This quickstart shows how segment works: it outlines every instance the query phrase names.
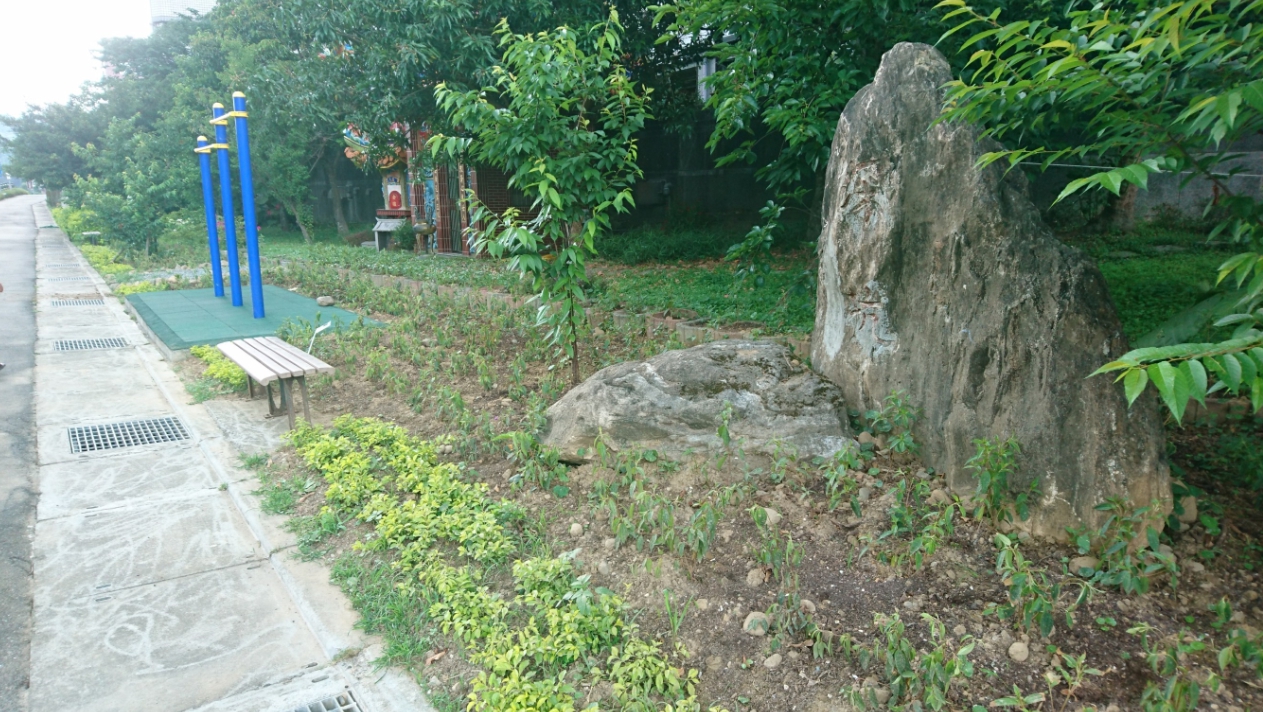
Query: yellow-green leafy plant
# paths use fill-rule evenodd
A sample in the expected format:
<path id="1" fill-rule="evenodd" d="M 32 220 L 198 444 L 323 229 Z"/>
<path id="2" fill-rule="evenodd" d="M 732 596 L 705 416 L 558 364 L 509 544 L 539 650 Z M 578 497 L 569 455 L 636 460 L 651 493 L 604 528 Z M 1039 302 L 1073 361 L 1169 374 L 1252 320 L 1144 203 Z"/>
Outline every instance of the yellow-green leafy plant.
<path id="1" fill-rule="evenodd" d="M 108 247 L 95 245 L 80 245 L 80 251 L 94 268 L 103 275 L 113 275 L 131 271 L 135 268 L 129 264 L 117 262 L 118 252 Z"/>
<path id="2" fill-rule="evenodd" d="M 113 289 L 114 294 L 121 297 L 133 294 L 162 291 L 167 291 L 167 286 L 150 281 L 141 281 L 122 284 Z"/>
<path id="3" fill-rule="evenodd" d="M 699 674 L 670 659 L 660 642 L 642 639 L 622 600 L 608 590 L 592 587 L 588 576 L 575 576 L 574 551 L 560 556 L 511 560 L 519 551 L 512 525 L 524 516 L 516 505 L 492 499 L 486 485 L 467 481 L 461 467 L 440 461 L 435 443 L 414 438 L 400 427 L 371 418 L 348 417 L 339 417 L 328 431 L 303 424 L 289 436 L 299 455 L 328 482 L 325 509 L 374 526 L 367 543 L 356 545 L 398 554 L 393 566 L 404 577 L 397 590 L 424 599 L 428 617 L 442 632 L 460 642 L 469 661 L 481 669 L 470 684 L 468 709 L 498 712 L 576 709 L 576 681 L 585 678 L 590 683 L 608 682 L 615 708 L 701 712 L 695 693 Z M 486 567 L 512 560 L 513 592 L 500 593 L 487 583 Z"/>
<path id="4" fill-rule="evenodd" d="M 246 373 L 238 366 L 221 353 L 217 348 L 207 345 L 197 345 L 190 348 L 191 354 L 208 364 L 204 375 L 234 389 L 240 389 L 246 386 Z"/>

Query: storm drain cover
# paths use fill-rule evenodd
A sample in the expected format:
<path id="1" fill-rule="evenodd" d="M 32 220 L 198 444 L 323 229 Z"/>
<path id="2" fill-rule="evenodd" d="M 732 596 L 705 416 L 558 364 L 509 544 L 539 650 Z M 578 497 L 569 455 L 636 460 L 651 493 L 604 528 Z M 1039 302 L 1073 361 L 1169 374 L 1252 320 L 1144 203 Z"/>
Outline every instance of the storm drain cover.
<path id="1" fill-rule="evenodd" d="M 49 281 L 56 282 L 83 281 L 88 280 L 90 277 L 82 276 L 64 276 L 62 277 L 54 277 L 49 279 Z"/>
<path id="2" fill-rule="evenodd" d="M 55 307 L 92 306 L 104 306 L 104 299 L 63 299 L 61 300 L 52 300 L 51 304 Z"/>
<path id="3" fill-rule="evenodd" d="M 69 351 L 92 350 L 123 348 L 127 346 L 126 339 L 115 337 L 109 338 L 62 340 L 54 341 L 54 351 Z"/>
<path id="4" fill-rule="evenodd" d="M 158 444 L 189 439 L 189 435 L 182 423 L 174 417 L 166 417 L 68 428 L 72 454 L 136 446 Z"/>
<path id="5" fill-rule="evenodd" d="M 349 691 L 288 710 L 285 712 L 362 712 L 360 708 Z"/>

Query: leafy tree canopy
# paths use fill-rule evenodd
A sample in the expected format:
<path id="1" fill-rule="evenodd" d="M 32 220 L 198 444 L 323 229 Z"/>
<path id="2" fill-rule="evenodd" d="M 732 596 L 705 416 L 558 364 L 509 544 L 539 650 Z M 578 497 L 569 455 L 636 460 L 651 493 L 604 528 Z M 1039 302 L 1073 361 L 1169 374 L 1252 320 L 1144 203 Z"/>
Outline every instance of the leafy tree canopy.
<path id="1" fill-rule="evenodd" d="M 1118 373 L 1132 402 L 1152 383 L 1176 419 L 1182 418 L 1187 403 L 1219 390 L 1252 396 L 1255 411 L 1263 407 L 1263 210 L 1256 190 L 1235 190 L 1229 178 L 1242 169 L 1232 151 L 1235 143 L 1263 131 L 1263 0 L 1190 0 L 1156 3 L 1145 0 L 1103 0 L 1070 3 L 1060 16 L 1006 22 L 961 0 L 946 0 L 938 5 L 956 25 L 946 35 L 964 35 L 963 48 L 972 52 L 966 73 L 951 85 L 944 119 L 972 121 L 1010 147 L 983 156 L 981 163 L 1039 161 L 1045 166 L 1061 159 L 1110 166 L 1068 183 L 1061 197 L 1096 188 L 1118 195 L 1127 185 L 1146 190 L 1151 174 L 1168 173 L 1211 182 L 1218 197 L 1206 209 L 1220 221 L 1212 235 L 1230 236 L 1248 250 L 1223 263 L 1218 280 L 1237 288 L 1236 313 L 1219 320 L 1216 325 L 1231 328 L 1231 338 L 1221 342 L 1136 349 L 1097 371 Z M 1075 132 L 1063 131 L 1061 141 L 1044 142 L 1064 127 L 1076 128 L 1079 140 L 1064 140 Z"/>

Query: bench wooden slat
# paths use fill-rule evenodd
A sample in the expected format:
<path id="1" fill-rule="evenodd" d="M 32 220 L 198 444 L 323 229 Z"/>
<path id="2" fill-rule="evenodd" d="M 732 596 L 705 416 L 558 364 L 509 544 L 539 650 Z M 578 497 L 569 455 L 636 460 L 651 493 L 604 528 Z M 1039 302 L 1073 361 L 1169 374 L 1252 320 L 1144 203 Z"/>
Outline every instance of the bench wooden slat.
<path id="1" fill-rule="evenodd" d="M 297 350 L 287 343 L 273 337 L 249 339 L 248 342 L 254 347 L 265 353 L 275 361 L 288 367 L 293 371 L 294 375 L 314 375 L 315 369 L 295 353 Z"/>
<path id="2" fill-rule="evenodd" d="M 222 343 L 216 346 L 225 356 L 241 367 L 255 381 L 263 386 L 275 380 L 294 378 L 321 373 L 333 373 L 335 368 L 275 337 L 241 339 Z"/>
<path id="3" fill-rule="evenodd" d="M 255 381 L 263 385 L 277 379 L 277 375 L 270 366 L 258 360 L 254 356 L 242 349 L 237 342 L 227 342 L 217 345 L 218 350 L 239 366 Z"/>
<path id="4" fill-rule="evenodd" d="M 295 369 L 286 361 L 278 358 L 267 350 L 253 343 L 248 338 L 236 342 L 243 351 L 268 367 L 277 378 L 288 378 L 305 375 L 305 371 L 301 369 Z"/>
<path id="5" fill-rule="evenodd" d="M 267 337 L 263 340 L 282 350 L 294 360 L 304 365 L 311 371 L 315 373 L 334 373 L 334 367 L 298 348 L 276 337 Z"/>
<path id="6" fill-rule="evenodd" d="M 253 338 L 242 338 L 238 343 L 244 351 L 265 364 L 276 374 L 284 379 L 295 376 L 302 376 L 305 372 L 301 369 L 294 369 L 293 364 L 286 360 L 280 359 L 273 353 L 254 342 Z"/>

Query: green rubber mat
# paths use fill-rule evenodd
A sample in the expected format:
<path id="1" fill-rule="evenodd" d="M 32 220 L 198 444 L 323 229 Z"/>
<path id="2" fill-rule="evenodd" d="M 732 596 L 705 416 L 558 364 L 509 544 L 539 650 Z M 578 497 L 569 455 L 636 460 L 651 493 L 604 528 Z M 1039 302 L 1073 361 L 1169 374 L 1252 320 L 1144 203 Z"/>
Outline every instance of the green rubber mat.
<path id="1" fill-rule="evenodd" d="M 186 349 L 194 345 L 215 344 L 236 339 L 274 335 L 287 319 L 301 319 L 316 325 L 332 321 L 336 328 L 349 325 L 361 319 L 358 315 L 338 307 L 319 307 L 313 299 L 274 286 L 264 285 L 265 318 L 254 319 L 249 290 L 244 290 L 242 307 L 232 307 L 229 296 L 216 298 L 211 288 L 130 294 L 127 299 L 152 332 L 173 351 Z M 376 321 L 365 319 L 365 324 L 380 325 Z"/>

